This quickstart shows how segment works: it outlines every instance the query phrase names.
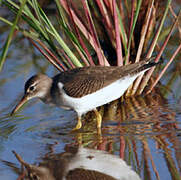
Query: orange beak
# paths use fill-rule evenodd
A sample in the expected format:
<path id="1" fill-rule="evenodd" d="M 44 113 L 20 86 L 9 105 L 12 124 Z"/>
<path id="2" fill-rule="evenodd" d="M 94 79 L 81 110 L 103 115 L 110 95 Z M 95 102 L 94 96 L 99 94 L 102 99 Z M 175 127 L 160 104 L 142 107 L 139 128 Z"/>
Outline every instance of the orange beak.
<path id="1" fill-rule="evenodd" d="M 26 95 L 25 94 L 16 106 L 11 113 L 11 115 L 14 115 L 28 100 L 28 96 Z"/>

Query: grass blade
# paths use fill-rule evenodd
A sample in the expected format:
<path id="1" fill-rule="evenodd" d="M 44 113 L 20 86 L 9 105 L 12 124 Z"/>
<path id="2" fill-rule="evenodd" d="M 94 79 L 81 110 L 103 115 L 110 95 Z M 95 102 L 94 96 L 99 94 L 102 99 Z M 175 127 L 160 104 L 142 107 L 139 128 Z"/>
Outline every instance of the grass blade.
<path id="1" fill-rule="evenodd" d="M 87 27 L 84 25 L 75 13 L 71 8 L 70 6 L 70 10 L 72 14 L 74 20 L 77 26 L 83 34 L 85 37 L 89 42 L 94 49 L 97 49 L 98 48 L 94 42 L 93 38 Z M 67 13 L 68 14 L 70 15 L 69 12 L 67 5 L 65 0 L 60 0 L 60 2 L 63 7 Z"/>
<path id="2" fill-rule="evenodd" d="M 113 8 L 114 22 L 115 26 L 116 42 L 117 59 L 117 64 L 118 66 L 122 66 L 123 64 L 122 49 L 120 37 L 119 28 L 119 23 L 117 14 L 116 5 L 116 1 L 114 0 L 112 0 Z"/>
<path id="3" fill-rule="evenodd" d="M 141 37 L 137 53 L 135 62 L 138 62 L 140 59 L 144 44 L 145 40 L 146 33 L 149 25 L 151 15 L 154 3 L 154 0 L 151 0 L 153 1 L 149 4 L 147 14 L 145 20 L 146 21 L 143 25 L 141 33 L 141 34 L 140 38 Z M 134 95 L 136 92 L 138 88 L 143 76 L 141 76 L 137 78 L 133 85 L 131 92 L 128 93 L 131 93 L 131 95 Z"/>
<path id="4" fill-rule="evenodd" d="M 169 66 L 172 62 L 176 56 L 181 50 L 181 44 L 180 44 L 172 56 L 169 61 L 164 68 L 155 81 L 146 93 L 147 93 L 147 94 L 151 92 L 152 90 L 156 85 L 163 75 Z"/>
<path id="5" fill-rule="evenodd" d="M 79 50 L 83 53 L 81 54 L 85 54 L 83 55 L 87 57 L 85 58 L 88 58 L 89 62 L 88 64 L 87 61 L 84 60 L 84 59 L 83 57 L 84 64 L 85 62 L 85 66 L 86 64 L 88 67 L 90 62 L 90 65 L 94 66 L 95 65 L 91 55 L 90 54 L 84 42 L 83 41 L 83 40 L 78 29 L 76 25 L 73 17 L 72 12 L 70 9 L 70 6 L 68 6 L 68 12 L 69 10 L 70 17 L 72 21 L 73 26 L 76 32 L 76 34 L 78 38 L 78 42 L 79 42 L 81 47 L 83 48 L 79 48 L 81 49 Z M 80 50 L 83 49 L 82 50 L 82 51 Z"/>
<path id="6" fill-rule="evenodd" d="M 154 3 L 154 0 L 152 0 L 149 4 L 147 8 L 148 9 L 147 12 L 145 20 L 145 24 L 144 22 L 143 25 L 140 37 L 141 37 L 137 53 L 135 62 L 138 62 L 141 56 L 142 51 L 145 40 L 145 38 L 149 24 L 151 16 Z"/>
<path id="7" fill-rule="evenodd" d="M 82 65 L 75 55 L 74 54 L 67 45 L 64 41 L 60 36 L 50 21 L 46 15 L 40 7 L 39 7 L 41 15 L 41 17 L 44 22 L 49 29 L 51 33 L 52 36 L 54 37 L 64 50 L 68 56 L 69 56 L 76 67 L 82 67 Z"/>
<path id="8" fill-rule="evenodd" d="M 172 0 L 168 0 L 167 3 L 166 8 L 164 12 L 164 14 L 160 23 L 159 27 L 153 40 L 150 48 L 147 54 L 147 58 L 151 57 L 152 54 L 157 42 L 162 29 L 164 23 L 169 9 L 170 4 Z"/>
<path id="9" fill-rule="evenodd" d="M 96 2 L 100 10 L 101 14 L 103 18 L 103 22 L 105 22 L 106 29 L 110 38 L 110 39 L 114 39 L 113 32 L 114 29 L 110 18 L 109 19 L 109 15 L 106 8 L 104 3 L 103 0 L 96 0 Z"/>
<path id="10" fill-rule="evenodd" d="M 166 8 L 159 27 L 154 38 L 150 48 L 147 54 L 147 58 L 151 57 L 152 54 L 156 44 L 158 40 L 158 38 L 162 29 L 163 25 L 167 15 L 171 1 L 172 0 L 168 0 L 167 3 Z M 151 68 L 146 75 L 147 76 L 144 76 L 143 80 L 140 85 L 138 90 L 138 94 L 141 94 L 146 86 L 155 68 Z M 164 48 L 165 48 L 168 41 L 171 35 L 170 33 L 166 39 L 162 48 L 162 52 Z M 159 62 L 158 61 L 161 55 L 161 52 L 160 55 L 157 56 L 155 60 L 155 62 Z"/>
<path id="11" fill-rule="evenodd" d="M 87 0 L 82 0 L 82 2 L 84 9 L 85 13 L 90 29 L 91 34 L 93 38 L 94 42 L 98 48 L 96 49 L 95 50 L 97 54 L 100 66 L 101 65 L 106 65 L 108 63 L 102 51 L 102 49 L 100 45 L 98 37 L 96 31 L 91 15 Z"/>
<path id="12" fill-rule="evenodd" d="M 142 1 L 143 0 L 138 0 L 135 14 L 132 27 L 129 35 L 128 46 L 128 51 L 126 55 L 126 59 L 125 64 L 128 64 L 129 57 L 131 44 L 131 41 L 133 34 L 136 24 L 140 9 Z"/>
<path id="13" fill-rule="evenodd" d="M 29 41 L 40 51 L 42 55 L 44 55 L 47 60 L 52 64 L 59 70 L 62 71 L 61 67 L 60 69 L 60 66 L 57 65 L 54 60 L 43 51 L 39 46 L 35 43 L 34 42 L 32 39 L 28 38 Z"/>
<path id="14" fill-rule="evenodd" d="M 0 71 L 1 71 L 7 55 L 8 49 L 12 40 L 14 31 L 15 31 L 16 27 L 17 24 L 21 16 L 22 12 L 27 0 L 23 0 L 20 6 L 20 8 L 15 19 L 13 23 L 13 25 L 10 30 L 10 32 L 5 43 L 0 59 Z"/>
<path id="15" fill-rule="evenodd" d="M 116 7 L 118 16 L 120 28 L 120 33 L 123 45 L 125 53 L 126 55 L 128 50 L 127 49 L 127 40 L 128 42 L 126 31 L 124 26 L 123 23 L 121 15 L 117 6 Z"/>

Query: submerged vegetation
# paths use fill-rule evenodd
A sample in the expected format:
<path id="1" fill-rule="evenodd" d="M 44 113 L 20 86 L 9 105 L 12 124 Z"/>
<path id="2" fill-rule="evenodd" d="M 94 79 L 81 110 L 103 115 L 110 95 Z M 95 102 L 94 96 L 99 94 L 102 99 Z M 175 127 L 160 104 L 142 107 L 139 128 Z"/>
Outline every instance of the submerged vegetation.
<path id="1" fill-rule="evenodd" d="M 122 66 L 123 65 L 140 61 L 143 58 L 149 58 L 156 54 L 155 62 L 159 61 L 174 31 L 178 29 L 181 34 L 179 21 L 180 11 L 176 14 L 172 5 L 171 0 L 160 1 L 154 0 L 148 0 L 144 1 L 140 0 L 125 1 L 107 0 L 97 0 L 93 1 L 85 0 L 74 1 L 68 0 L 55 0 L 54 12 L 56 19 L 49 18 L 43 6 L 40 5 L 37 0 L 23 0 L 19 1 L 6 0 L 2 0 L 2 5 L 6 7 L 15 14 L 14 22 L 10 22 L 7 18 L 0 17 L 0 20 L 8 24 L 11 28 L 3 49 L 0 61 L 0 68 L 1 70 L 7 55 L 8 49 L 13 38 L 16 34 L 15 31 L 21 32 L 46 58 L 50 62 L 60 71 L 75 67 L 101 65 L 105 66 L 114 65 Z M 152 68 L 142 77 L 137 78 L 131 88 L 127 90 L 126 96 L 137 94 L 141 94 L 145 88 L 153 73 L 154 68 Z M 175 57 L 181 49 L 181 43 L 170 57 L 169 62 L 165 62 L 160 74 L 152 80 L 146 92 L 149 93 L 155 86 Z M 169 27 L 165 28 L 168 20 L 166 16 L 171 16 L 172 23 Z"/>

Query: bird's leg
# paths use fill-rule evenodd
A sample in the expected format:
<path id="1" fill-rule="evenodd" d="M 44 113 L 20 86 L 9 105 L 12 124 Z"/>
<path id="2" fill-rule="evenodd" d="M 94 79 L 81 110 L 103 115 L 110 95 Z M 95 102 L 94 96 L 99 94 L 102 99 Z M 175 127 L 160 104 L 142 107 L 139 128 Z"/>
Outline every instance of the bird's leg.
<path id="1" fill-rule="evenodd" d="M 80 129 L 82 126 L 81 118 L 82 117 L 78 116 L 77 121 L 78 121 L 75 128 L 73 128 L 73 131 Z"/>
<path id="2" fill-rule="evenodd" d="M 102 123 L 102 118 L 101 114 L 96 110 L 98 109 L 94 109 L 95 115 L 96 113 L 97 126 L 98 131 L 100 131 Z"/>

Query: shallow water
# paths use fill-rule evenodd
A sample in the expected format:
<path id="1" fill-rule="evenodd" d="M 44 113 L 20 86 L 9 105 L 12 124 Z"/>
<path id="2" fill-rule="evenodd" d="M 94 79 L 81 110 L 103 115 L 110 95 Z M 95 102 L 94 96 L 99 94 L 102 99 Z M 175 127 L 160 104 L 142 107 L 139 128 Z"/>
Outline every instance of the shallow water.
<path id="1" fill-rule="evenodd" d="M 175 61 L 163 78 L 157 90 L 146 96 L 127 99 L 122 104 L 120 99 L 113 102 L 100 109 L 103 115 L 102 135 L 97 135 L 96 128 L 95 118 L 93 113 L 88 113 L 84 118 L 84 125 L 80 132 L 74 133 L 70 133 L 71 129 L 76 125 L 76 112 L 64 110 L 44 104 L 38 100 L 33 100 L 27 103 L 20 112 L 11 117 L 9 114 L 23 94 L 24 82 L 32 75 L 38 72 L 42 72 L 52 76 L 58 73 L 25 39 L 17 39 L 11 46 L 8 57 L 0 76 L 0 172 L 0 179 L 11 180 L 18 178 L 19 174 L 20 164 L 11 151 L 15 150 L 26 162 L 34 164 L 41 162 L 43 157 L 50 152 L 54 154 L 64 152 L 64 148 L 68 145 L 82 145 L 94 149 L 104 150 L 124 159 L 140 176 L 143 179 L 161 179 L 165 180 L 174 179 L 180 179 L 181 171 L 181 90 L 180 65 L 179 60 Z M 0 41 L 4 43 L 5 34 L 1 37 Z"/>

